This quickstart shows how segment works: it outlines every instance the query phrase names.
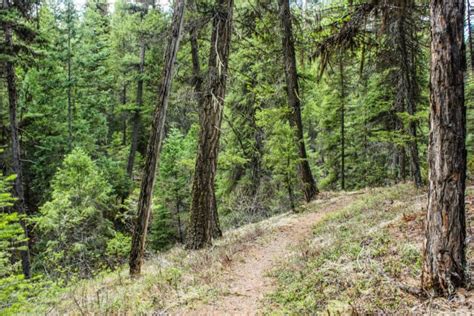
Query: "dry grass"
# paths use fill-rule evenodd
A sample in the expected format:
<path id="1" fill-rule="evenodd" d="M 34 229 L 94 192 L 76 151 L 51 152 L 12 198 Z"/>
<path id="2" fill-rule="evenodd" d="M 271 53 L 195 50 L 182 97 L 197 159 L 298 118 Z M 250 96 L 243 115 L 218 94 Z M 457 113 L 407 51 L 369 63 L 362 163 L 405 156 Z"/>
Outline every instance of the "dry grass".
<path id="1" fill-rule="evenodd" d="M 263 221 L 226 232 L 225 237 L 216 242 L 212 248 L 199 251 L 190 252 L 180 247 L 176 247 L 166 252 L 152 256 L 144 263 L 142 277 L 135 280 L 130 278 L 126 266 L 112 273 L 105 273 L 91 280 L 81 281 L 71 287 L 59 291 L 58 297 L 39 298 L 24 308 L 30 313 L 41 313 L 52 315 L 135 314 L 166 313 L 184 305 L 192 309 L 192 305 L 205 303 L 225 294 L 227 290 L 221 282 L 230 265 L 241 260 L 245 255 L 248 248 L 271 241 L 272 233 L 296 215 L 287 213 Z"/>
<path id="2" fill-rule="evenodd" d="M 211 249 L 193 252 L 189 252 L 180 247 L 176 247 L 162 254 L 148 259 L 143 269 L 143 276 L 138 279 L 130 279 L 126 267 L 114 273 L 106 274 L 93 280 L 81 282 L 65 293 L 58 302 L 56 302 L 49 314 L 57 315 L 72 314 L 88 315 L 97 314 L 135 314 L 156 312 L 163 313 L 177 306 L 191 304 L 195 301 L 209 300 L 216 296 L 220 289 L 218 283 L 224 269 L 231 261 L 236 260 L 248 245 L 258 241 L 266 232 L 259 225 L 249 225 L 249 226 L 233 232 L 220 241 Z"/>
<path id="3" fill-rule="evenodd" d="M 423 223 L 425 212 L 427 193 L 414 190 L 410 185 L 400 185 L 390 188 L 360 192 L 359 199 L 316 226 L 313 238 L 300 245 L 290 260 L 274 271 L 273 275 L 278 279 L 279 287 L 275 292 L 267 296 L 264 312 L 270 314 L 416 314 L 452 312 L 462 313 L 470 313 L 474 307 L 474 292 L 462 289 L 451 300 L 439 299 L 423 300 L 406 292 L 407 288 L 412 289 L 419 286 L 421 267 L 421 252 L 423 240 Z M 474 204 L 471 190 L 468 200 L 468 226 L 471 231 L 474 224 Z M 472 243 L 468 250 L 468 259 L 472 266 L 474 260 Z"/>
<path id="4" fill-rule="evenodd" d="M 368 189 L 350 193 L 324 193 L 321 199 L 300 208 L 301 212 L 320 212 L 332 208 L 337 210 L 328 215 L 314 228 L 313 237 L 292 248 L 290 253 L 270 275 L 277 279 L 277 288 L 264 299 L 262 312 L 272 314 L 313 314 L 317 313 L 342 314 L 372 314 L 376 313 L 415 314 L 451 312 L 468 313 L 473 308 L 474 292 L 462 289 L 452 300 L 438 299 L 422 300 L 401 290 L 399 284 L 416 287 L 420 276 L 421 260 L 420 254 L 423 237 L 423 223 L 426 201 L 426 192 L 416 191 L 408 184 L 382 189 Z M 92 280 L 81 281 L 72 287 L 54 292 L 36 300 L 25 306 L 25 314 L 74 315 L 95 315 L 164 314 L 193 308 L 219 299 L 228 294 L 228 289 L 223 282 L 230 267 L 242 261 L 254 245 L 267 245 L 279 230 L 305 215 L 288 213 L 230 231 L 210 249 L 192 252 L 176 247 L 164 253 L 149 258 L 146 262 L 142 277 L 135 280 L 129 278 L 126 267 L 112 273 L 105 273 Z M 470 189 L 468 201 L 468 231 L 471 237 L 474 223 L 474 191 Z M 467 250 L 472 271 L 474 260 L 473 241 Z"/>

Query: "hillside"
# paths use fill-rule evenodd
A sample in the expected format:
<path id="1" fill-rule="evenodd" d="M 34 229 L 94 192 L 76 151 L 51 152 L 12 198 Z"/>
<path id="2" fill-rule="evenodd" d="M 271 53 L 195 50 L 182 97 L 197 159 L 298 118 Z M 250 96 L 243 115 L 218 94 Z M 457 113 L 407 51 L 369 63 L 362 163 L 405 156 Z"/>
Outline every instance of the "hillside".
<path id="1" fill-rule="evenodd" d="M 369 189 L 345 193 L 323 193 L 318 200 L 301 208 L 298 214 L 288 213 L 230 231 L 210 249 L 192 252 L 176 247 L 165 253 L 147 260 L 142 278 L 136 280 L 130 279 L 126 268 L 88 281 L 84 281 L 71 288 L 59 291 L 57 298 L 41 298 L 24 307 L 26 312 L 73 315 L 158 313 L 195 315 L 216 314 L 305 314 L 317 312 L 350 314 L 385 313 L 416 313 L 473 310 L 474 292 L 462 289 L 451 300 L 439 299 L 429 300 L 415 293 L 420 277 L 422 234 L 427 195 L 425 191 L 415 191 L 410 183 L 387 188 Z M 468 230 L 471 235 L 474 222 L 474 191 L 472 186 L 467 194 Z M 467 249 L 471 270 L 474 263 L 474 250 L 471 243 Z"/>
<path id="2" fill-rule="evenodd" d="M 470 274 L 473 253 L 470 239 L 472 222 L 472 191 L 466 217 L 466 183 L 474 179 L 474 0 L 35 0 L 2 0 L 0 6 L 0 315 L 31 314 L 77 315 L 180 314 L 326 314 L 343 313 L 376 314 L 463 311 L 471 309 Z"/>

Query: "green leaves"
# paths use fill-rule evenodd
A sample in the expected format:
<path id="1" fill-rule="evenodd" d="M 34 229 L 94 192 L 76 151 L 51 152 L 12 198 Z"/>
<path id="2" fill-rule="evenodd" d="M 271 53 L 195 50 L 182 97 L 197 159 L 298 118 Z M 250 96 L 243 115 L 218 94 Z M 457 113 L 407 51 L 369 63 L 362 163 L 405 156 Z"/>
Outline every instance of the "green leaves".
<path id="1" fill-rule="evenodd" d="M 44 204 L 40 210 L 41 216 L 37 218 L 36 222 L 42 241 L 39 246 L 41 252 L 39 256 L 45 269 L 54 276 L 69 278 L 76 274 L 84 277 L 93 274 L 96 268 L 105 264 L 95 255 L 106 252 L 107 240 L 112 237 L 111 223 L 106 219 L 104 214 L 108 209 L 111 201 L 110 194 L 112 189 L 110 185 L 103 177 L 102 173 L 88 155 L 81 149 L 76 148 L 64 160 L 63 164 L 54 177 L 52 183 L 52 199 Z M 83 266 L 75 265 L 80 260 L 85 261 Z"/>
<path id="2" fill-rule="evenodd" d="M 164 143 L 161 155 L 160 168 L 159 176 L 155 190 L 153 214 L 153 221 L 151 231 L 151 247 L 156 250 L 166 249 L 178 241 L 184 228 L 180 226 L 184 223 L 183 216 L 187 212 L 190 202 L 192 175 L 194 168 L 194 164 L 196 145 L 196 136 L 197 128 L 193 127 L 186 136 L 179 130 L 175 128 L 171 128 Z"/>

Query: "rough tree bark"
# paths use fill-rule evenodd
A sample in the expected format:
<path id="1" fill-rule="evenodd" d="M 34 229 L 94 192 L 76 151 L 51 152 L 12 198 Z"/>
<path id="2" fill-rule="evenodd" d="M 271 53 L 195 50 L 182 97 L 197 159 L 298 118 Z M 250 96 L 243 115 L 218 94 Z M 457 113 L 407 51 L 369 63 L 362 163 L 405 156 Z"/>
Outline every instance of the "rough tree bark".
<path id="1" fill-rule="evenodd" d="M 297 144 L 300 161 L 298 166 L 298 170 L 302 184 L 305 200 L 308 202 L 314 199 L 318 192 L 307 158 L 301 114 L 301 104 L 299 96 L 299 91 L 294 42 L 292 31 L 291 12 L 290 14 L 289 0 L 279 0 L 280 16 L 282 31 L 282 44 L 284 55 L 285 72 L 287 88 L 288 101 L 291 112 L 290 123 L 295 131 L 295 139 Z"/>
<path id="2" fill-rule="evenodd" d="M 12 168 L 13 172 L 16 176 L 14 183 L 14 197 L 17 199 L 15 203 L 15 208 L 21 216 L 26 216 L 28 212 L 26 204 L 23 183 L 23 177 L 21 161 L 21 152 L 17 114 L 17 105 L 18 99 L 15 68 L 12 61 L 5 61 L 5 67 L 9 105 L 9 114 L 12 144 Z M 26 279 L 31 277 L 31 270 L 29 246 L 29 242 L 21 242 L 25 249 L 20 251 L 23 273 Z M 10 25 L 6 24 L 2 26 L 5 38 L 5 46 L 12 52 L 14 51 L 13 44 L 13 31 Z M 24 231 L 25 239 L 29 237 L 28 227 L 23 218 L 19 221 Z"/>
<path id="3" fill-rule="evenodd" d="M 145 54 L 146 48 L 144 39 L 142 38 L 140 41 L 140 56 L 139 73 L 137 82 L 136 101 L 136 108 L 133 115 L 132 120 L 132 131 L 130 148 L 128 160 L 127 165 L 127 175 L 132 178 L 135 159 L 138 146 L 141 122 L 141 111 L 143 107 L 143 79 L 145 58 Z"/>
<path id="4" fill-rule="evenodd" d="M 465 250 L 466 227 L 465 208 L 466 150 L 465 146 L 466 134 L 466 110 L 464 102 L 465 49 L 464 38 L 464 19 L 465 7 L 464 0 L 432 0 L 430 5 L 431 19 L 431 71 L 430 118 L 431 128 L 429 142 L 429 182 L 430 186 L 428 208 L 426 223 L 426 231 L 422 285 L 426 289 L 433 289 L 437 294 L 452 295 L 456 288 L 465 285 L 466 278 L 465 269 L 466 265 Z"/>
<path id="5" fill-rule="evenodd" d="M 214 189 L 220 136 L 227 76 L 227 70 L 232 30 L 233 0 L 216 0 L 212 34 L 206 89 L 203 94 L 203 103 L 200 113 L 200 122 L 199 145 L 193 182 L 191 215 L 186 246 L 190 249 L 199 249 L 211 244 L 213 235 L 218 225 L 217 209 Z"/>
<path id="6" fill-rule="evenodd" d="M 199 47 L 198 38 L 200 30 L 199 21 L 199 16 L 196 16 L 192 22 L 192 26 L 190 30 L 190 38 L 192 59 L 193 69 L 193 79 L 194 89 L 197 97 L 198 105 L 198 110 L 201 115 L 206 115 L 203 113 L 206 100 L 204 96 L 203 87 L 203 81 L 200 64 L 199 51 Z M 210 189 L 212 190 L 212 198 L 213 200 L 211 204 L 212 210 L 211 209 L 212 219 L 211 223 L 212 225 L 212 237 L 217 238 L 222 237 L 222 233 L 219 222 L 217 210 L 217 204 L 215 194 L 215 188 L 213 185 Z M 198 14 L 198 12 L 195 1 L 191 0 L 188 3 L 193 13 Z M 217 158 L 215 162 L 217 164 Z"/>
<path id="7" fill-rule="evenodd" d="M 171 32 L 166 52 L 163 73 L 156 106 L 153 118 L 151 132 L 145 157 L 145 162 L 143 176 L 138 204 L 138 213 L 133 234 L 129 265 L 131 275 L 136 276 L 140 274 L 144 254 L 146 237 L 149 223 L 151 203 L 155 181 L 155 176 L 160 154 L 164 131 L 165 122 L 168 105 L 168 101 L 175 65 L 176 58 L 179 47 L 183 25 L 183 21 L 185 4 L 185 0 L 176 0 L 174 10 L 172 21 Z"/>

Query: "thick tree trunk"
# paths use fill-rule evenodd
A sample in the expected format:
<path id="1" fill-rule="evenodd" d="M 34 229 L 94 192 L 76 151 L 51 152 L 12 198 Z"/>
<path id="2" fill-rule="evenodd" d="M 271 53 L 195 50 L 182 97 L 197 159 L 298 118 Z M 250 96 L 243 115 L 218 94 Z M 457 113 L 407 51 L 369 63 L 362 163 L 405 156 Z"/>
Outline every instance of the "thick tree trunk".
<path id="1" fill-rule="evenodd" d="M 132 131 L 130 148 L 127 166 L 127 175 L 132 178 L 135 159 L 138 146 L 139 137 L 140 133 L 141 121 L 141 111 L 143 107 L 143 76 L 144 72 L 145 52 L 145 42 L 142 38 L 140 41 L 140 55 L 139 74 L 137 82 L 136 101 L 136 108 L 133 115 L 132 120 Z"/>
<path id="2" fill-rule="evenodd" d="M 430 5 L 431 17 L 431 72 L 430 119 L 431 127 L 429 143 L 429 177 L 430 187 L 426 227 L 426 235 L 422 284 L 425 289 L 433 289 L 437 294 L 451 295 L 457 287 L 464 286 L 466 281 L 466 269 L 465 246 L 466 230 L 465 207 L 466 151 L 465 145 L 466 135 L 466 110 L 464 102 L 465 49 L 464 38 L 464 17 L 465 9 L 464 0 L 432 0 Z"/>
<path id="3" fill-rule="evenodd" d="M 21 162 L 21 153 L 17 113 L 17 101 L 18 99 L 16 83 L 16 75 L 14 65 L 11 61 L 6 61 L 5 66 L 9 104 L 9 114 L 12 143 L 12 166 L 13 172 L 16 176 L 14 183 L 14 197 L 17 199 L 15 203 L 15 210 L 22 216 L 27 216 L 27 207 L 25 201 L 23 182 L 23 176 Z M 25 249 L 21 250 L 20 252 L 22 263 L 22 268 L 25 278 L 31 278 L 31 272 L 29 242 L 21 242 Z M 9 25 L 4 25 L 3 29 L 5 36 L 5 44 L 13 53 L 13 31 Z M 29 237 L 28 227 L 23 217 L 20 221 L 20 223 L 24 231 L 25 238 Z"/>
<path id="4" fill-rule="evenodd" d="M 299 174 L 303 189 L 305 200 L 308 202 L 314 199 L 318 192 L 315 181 L 313 177 L 307 157 L 306 149 L 304 141 L 304 135 L 301 114 L 301 104 L 299 96 L 298 78 L 297 73 L 294 42 L 292 31 L 291 15 L 289 5 L 289 0 L 279 0 L 280 14 L 282 33 L 282 44 L 284 55 L 285 72 L 287 88 L 288 101 L 291 111 L 290 124 L 295 130 L 295 139 L 297 144 L 300 161 L 298 167 Z"/>
<path id="5" fill-rule="evenodd" d="M 129 264 L 130 268 L 130 275 L 135 276 L 140 274 L 144 253 L 151 208 L 151 203 L 155 181 L 155 176 L 160 154 L 168 105 L 168 101 L 175 65 L 176 58 L 179 47 L 183 22 L 185 4 L 185 0 L 176 0 L 174 10 L 171 29 L 171 33 L 166 52 L 161 85 L 159 91 L 158 99 L 153 118 L 151 132 L 145 157 L 145 162 L 140 194 L 138 204 L 138 213 L 132 239 L 132 244 Z"/>
<path id="6" fill-rule="evenodd" d="M 220 137 L 227 76 L 227 70 L 232 30 L 233 0 L 216 0 L 215 14 L 213 20 L 213 27 L 206 90 L 203 96 L 204 100 L 200 113 L 200 124 L 199 145 L 193 181 L 191 216 L 187 239 L 187 249 L 199 249 L 211 244 L 213 235 L 218 232 L 218 220 L 214 187 L 217 164 Z"/>
<path id="7" fill-rule="evenodd" d="M 204 96 L 203 87 L 202 88 L 203 82 L 200 64 L 198 36 L 200 31 L 198 23 L 199 23 L 199 19 L 197 15 L 193 21 L 193 25 L 190 31 L 191 52 L 192 56 L 193 72 L 193 83 L 195 92 L 197 97 L 198 105 L 198 110 L 202 116 L 203 115 L 204 107 L 206 100 Z M 217 203 L 215 195 L 215 188 L 216 187 L 212 186 L 212 194 L 211 213 L 212 237 L 217 238 L 222 237 L 222 232 L 220 227 L 217 209 Z M 198 14 L 196 4 L 193 0 L 189 1 L 189 5 L 192 11 L 196 14 Z M 217 168 L 217 158 L 215 162 Z"/>
<path id="8" fill-rule="evenodd" d="M 406 154 L 405 147 L 406 146 L 393 144 L 394 145 L 390 146 L 392 148 L 393 156 L 393 171 L 394 179 L 399 182 L 404 182 L 406 179 Z M 402 128 L 397 124 L 395 128 L 392 130 L 396 131 L 400 131 Z"/>

